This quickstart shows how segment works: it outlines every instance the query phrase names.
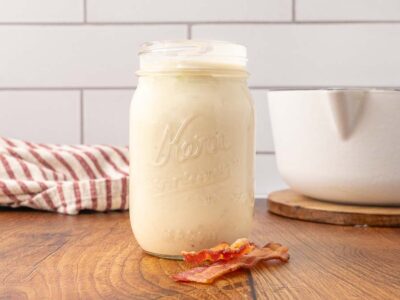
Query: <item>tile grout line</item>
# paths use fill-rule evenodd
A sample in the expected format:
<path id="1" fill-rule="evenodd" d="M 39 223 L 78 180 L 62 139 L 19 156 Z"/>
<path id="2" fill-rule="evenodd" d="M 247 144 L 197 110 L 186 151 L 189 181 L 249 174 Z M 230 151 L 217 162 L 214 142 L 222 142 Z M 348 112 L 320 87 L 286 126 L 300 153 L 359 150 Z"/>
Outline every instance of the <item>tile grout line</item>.
<path id="1" fill-rule="evenodd" d="M 296 4 L 296 0 L 292 0 L 292 21 L 295 22 L 296 22 L 296 8 L 297 10 Z"/>
<path id="2" fill-rule="evenodd" d="M 192 24 L 187 24 L 187 39 L 190 39 L 188 40 L 192 39 Z"/>
<path id="3" fill-rule="evenodd" d="M 83 21 L 86 25 L 87 21 L 87 0 L 83 0 Z"/>
<path id="4" fill-rule="evenodd" d="M 175 25 L 186 25 L 190 24 L 190 26 L 199 25 L 294 25 L 346 25 L 357 24 L 361 25 L 366 24 L 400 24 L 400 20 L 316 20 L 300 21 L 301 20 L 280 21 L 212 21 L 182 22 L 178 21 L 164 22 L 91 22 L 86 21 L 87 16 L 84 16 L 84 22 L 32 22 L 0 22 L 0 26 L 39 26 L 37 27 L 46 26 L 117 26 L 115 27 L 124 26 L 153 26 L 162 25 L 166 26 Z M 296 12 L 294 12 L 294 18 L 296 18 Z M 86 15 L 85 11 L 84 15 Z"/>
<path id="5" fill-rule="evenodd" d="M 0 91 L 69 91 L 74 90 L 72 91 L 81 90 L 132 90 L 136 88 L 136 86 L 118 87 L 100 87 L 102 86 L 96 87 L 72 87 L 68 86 L 62 87 L 58 86 L 56 87 L 0 87 Z"/>
<path id="6" fill-rule="evenodd" d="M 84 98 L 83 91 L 81 88 L 80 93 L 80 144 L 84 144 L 84 109 Z"/>
<path id="7" fill-rule="evenodd" d="M 331 85 L 311 86 L 313 85 L 305 86 L 298 86 L 294 85 L 290 86 L 267 86 L 269 85 L 251 86 L 250 84 L 249 89 L 254 90 L 300 90 L 323 89 L 345 89 L 349 88 L 362 89 L 372 88 L 379 89 L 400 89 L 400 86 L 395 85 L 387 86 L 376 86 L 372 85 L 368 86 L 360 86 L 354 85 L 350 86 L 338 85 Z M 134 90 L 137 86 L 115 87 L 110 86 L 108 87 L 103 87 L 101 86 L 97 87 L 89 86 L 73 87 L 69 86 L 61 87 L 60 86 L 54 87 L 45 87 L 0 87 L 0 91 L 62 91 L 97 90 Z"/>
<path id="8" fill-rule="evenodd" d="M 342 85 L 325 85 L 315 86 L 311 85 L 299 86 L 293 85 L 291 86 L 249 86 L 249 89 L 254 90 L 271 90 L 275 91 L 286 90 L 303 90 L 324 89 L 330 90 L 341 89 L 387 89 L 391 90 L 394 89 L 396 90 L 400 88 L 400 86 L 395 85 L 391 86 L 380 86 L 370 85 L 366 86 L 348 85 L 350 86 Z"/>
<path id="9" fill-rule="evenodd" d="M 260 151 L 256 151 L 256 155 L 275 155 L 275 151 L 268 151 L 258 150 Z"/>

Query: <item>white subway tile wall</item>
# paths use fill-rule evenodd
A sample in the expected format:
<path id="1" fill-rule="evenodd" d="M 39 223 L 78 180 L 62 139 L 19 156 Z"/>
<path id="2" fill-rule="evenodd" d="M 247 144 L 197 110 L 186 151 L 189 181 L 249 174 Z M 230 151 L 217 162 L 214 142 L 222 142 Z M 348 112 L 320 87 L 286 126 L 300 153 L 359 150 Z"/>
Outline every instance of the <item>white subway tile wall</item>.
<path id="1" fill-rule="evenodd" d="M 188 22 L 211 21 L 289 21 L 292 17 L 292 0 L 220 0 L 216 1 L 182 0 L 171 0 L 167 1 L 153 0 L 148 0 L 144 1 L 138 0 L 87 0 L 88 8 L 88 21 L 97 22 Z"/>
<path id="2" fill-rule="evenodd" d="M 297 0 L 297 5 L 296 14 L 297 20 L 306 21 L 400 21 L 400 0 Z"/>
<path id="3" fill-rule="evenodd" d="M 299 86 L 303 87 L 316 85 L 321 86 L 387 86 L 398 85 L 400 81 L 400 30 L 400 24 L 293 24 L 257 25 L 242 24 L 238 25 L 194 25 L 192 31 L 193 38 L 210 39 L 222 39 L 235 40 L 247 46 L 249 51 L 249 69 L 251 76 L 249 82 L 251 86 L 272 86 L 276 87 Z"/>
<path id="4" fill-rule="evenodd" d="M 283 189 L 287 186 L 282 179 L 279 174 L 276 163 L 275 157 L 272 155 L 256 155 L 255 166 L 256 190 L 256 197 L 261 198 L 265 196 L 272 191 Z"/>
<path id="5" fill-rule="evenodd" d="M 90 144 L 94 144 L 98 143 L 103 144 L 112 144 L 122 146 L 128 145 L 129 141 L 129 109 L 130 103 L 134 90 L 93 90 L 84 92 L 83 119 L 83 134 L 85 138 L 84 142 Z"/>
<path id="6" fill-rule="evenodd" d="M 0 135 L 41 142 L 66 143 L 108 143 L 125 146 L 128 142 L 128 110 L 130 99 L 137 83 L 135 72 L 138 67 L 137 51 L 140 44 L 147 40 L 195 38 L 221 39 L 242 43 L 249 48 L 250 85 L 256 108 L 256 146 L 257 150 L 256 169 L 256 192 L 261 198 L 271 191 L 285 186 L 277 171 L 267 105 L 267 90 L 279 88 L 300 88 L 342 86 L 400 87 L 400 2 L 396 0 L 261 0 L 195 0 L 148 1 L 136 0 L 1 0 L 0 6 Z"/>
<path id="7" fill-rule="evenodd" d="M 0 136 L 9 137 L 39 142 L 66 143 L 78 143 L 80 138 L 81 123 L 80 112 L 80 91 L 12 91 L 0 90 Z"/>
<path id="8" fill-rule="evenodd" d="M 139 45 L 148 40 L 161 39 L 180 39 L 186 37 L 186 27 L 182 25 L 150 26 L 146 25 L 134 26 L 95 26 L 91 25 L 79 26 L 69 26 L 65 25 L 57 26 L 0 26 L 0 40 L 2 44 L 0 48 L 0 87 L 75 87 L 79 88 L 92 87 L 119 87 L 134 86 L 136 82 L 135 72 L 138 68 L 137 51 Z"/>
<path id="9" fill-rule="evenodd" d="M 271 133 L 271 127 L 269 115 L 269 108 L 267 98 L 267 90 L 251 90 L 251 93 L 255 107 L 256 131 L 256 150 L 260 153 L 264 152 L 273 153 L 274 150 L 272 134 Z"/>
<path id="10" fill-rule="evenodd" d="M 45 23 L 60 22 L 84 22 L 84 6 L 82 0 L 0 0 L 0 23 L 28 23 L 41 22 Z"/>

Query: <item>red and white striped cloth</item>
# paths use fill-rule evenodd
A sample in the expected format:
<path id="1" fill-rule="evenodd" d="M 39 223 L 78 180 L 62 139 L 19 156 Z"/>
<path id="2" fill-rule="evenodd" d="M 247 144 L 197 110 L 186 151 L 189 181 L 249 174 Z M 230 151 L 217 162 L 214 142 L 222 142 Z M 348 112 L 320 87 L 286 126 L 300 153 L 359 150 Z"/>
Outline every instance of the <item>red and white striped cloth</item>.
<path id="1" fill-rule="evenodd" d="M 68 214 L 76 214 L 83 210 L 105 211 L 114 210 L 128 210 L 128 176 L 129 164 L 127 147 L 117 147 L 101 145 L 88 146 L 84 145 L 71 146 L 65 145 L 43 144 L 32 143 L 14 139 L 0 138 L 0 206 L 18 207 L 22 206 Z"/>

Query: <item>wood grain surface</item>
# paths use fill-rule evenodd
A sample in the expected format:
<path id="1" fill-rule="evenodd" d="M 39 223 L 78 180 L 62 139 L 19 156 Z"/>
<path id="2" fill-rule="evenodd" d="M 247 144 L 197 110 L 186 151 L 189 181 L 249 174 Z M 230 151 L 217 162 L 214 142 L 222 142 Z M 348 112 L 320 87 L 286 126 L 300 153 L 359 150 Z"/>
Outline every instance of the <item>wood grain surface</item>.
<path id="1" fill-rule="evenodd" d="M 0 299 L 395 299 L 400 297 L 400 228 L 355 227 L 320 224 L 289 219 L 269 214 L 264 201 L 257 201 L 254 229 L 250 238 L 260 245 L 272 240 L 289 246 L 292 259 L 286 264 L 261 264 L 251 271 L 238 271 L 222 278 L 211 285 L 174 283 L 168 276 L 187 268 L 183 262 L 165 260 L 145 255 L 138 246 L 131 232 L 127 213 L 87 214 L 76 216 L 66 216 L 43 212 L 0 210 Z"/>
<path id="2" fill-rule="evenodd" d="M 299 194 L 289 189 L 271 193 L 268 197 L 268 210 L 273 213 L 283 216 L 296 219 L 323 223 L 345 225 L 358 225 L 381 226 L 387 226 L 400 227 L 400 207 L 389 207 L 350 205 L 321 201 Z"/>

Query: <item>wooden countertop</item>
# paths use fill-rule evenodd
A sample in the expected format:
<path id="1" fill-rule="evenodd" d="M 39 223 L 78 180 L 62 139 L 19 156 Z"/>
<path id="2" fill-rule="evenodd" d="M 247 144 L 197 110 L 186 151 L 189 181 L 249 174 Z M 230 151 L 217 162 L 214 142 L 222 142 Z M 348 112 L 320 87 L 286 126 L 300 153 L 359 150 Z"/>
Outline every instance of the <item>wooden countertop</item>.
<path id="1" fill-rule="evenodd" d="M 281 299 L 297 298 L 304 299 L 322 298 L 327 299 L 392 299 L 400 297 L 400 228 L 381 228 L 347 227 L 312 223 L 287 219 L 269 214 L 266 210 L 265 201 L 258 200 L 256 206 L 256 219 L 251 239 L 260 245 L 272 240 L 289 246 L 291 259 L 288 264 L 261 264 L 251 271 L 238 271 L 224 277 L 211 285 L 175 283 L 167 276 L 185 269 L 185 263 L 160 259 L 143 254 L 132 234 L 127 213 L 118 212 L 106 214 L 84 214 L 77 216 L 67 216 L 44 212 L 0 210 L 0 299 L 151 299 L 155 298 L 172 299 Z"/>

